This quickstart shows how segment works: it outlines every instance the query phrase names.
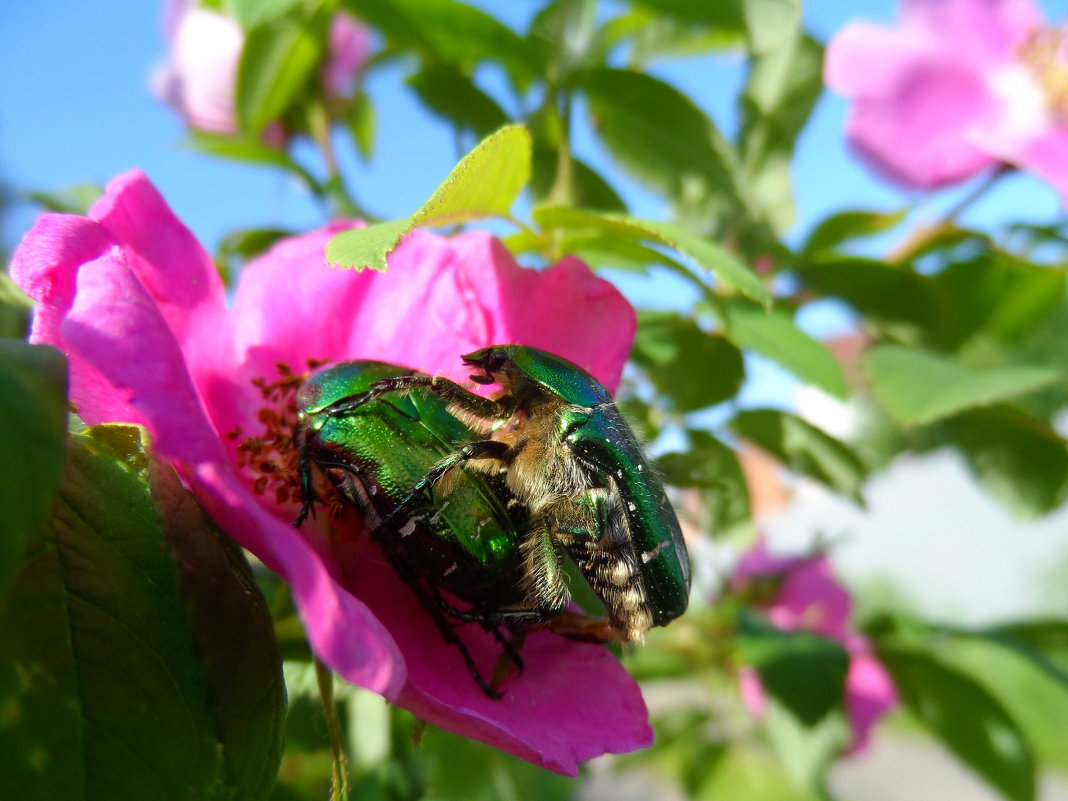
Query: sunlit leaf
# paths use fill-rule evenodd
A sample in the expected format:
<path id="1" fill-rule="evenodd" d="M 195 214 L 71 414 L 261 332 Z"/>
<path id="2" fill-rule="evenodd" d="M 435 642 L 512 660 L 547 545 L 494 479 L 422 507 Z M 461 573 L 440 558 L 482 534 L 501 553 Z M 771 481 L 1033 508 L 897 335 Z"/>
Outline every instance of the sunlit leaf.
<path id="1" fill-rule="evenodd" d="M 973 369 L 951 359 L 917 349 L 894 345 L 880 345 L 868 350 L 863 359 L 864 369 L 871 381 L 874 394 L 894 419 L 904 425 L 925 424 L 977 406 L 985 406 L 1021 395 L 1060 380 L 1061 372 L 1044 367 L 1012 366 L 982 370 Z"/>

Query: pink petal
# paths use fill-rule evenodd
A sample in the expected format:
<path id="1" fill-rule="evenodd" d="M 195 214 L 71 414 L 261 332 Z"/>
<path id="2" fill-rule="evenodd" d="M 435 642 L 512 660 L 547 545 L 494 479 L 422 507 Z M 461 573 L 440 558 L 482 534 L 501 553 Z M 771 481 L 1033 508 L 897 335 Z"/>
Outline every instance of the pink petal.
<path id="1" fill-rule="evenodd" d="M 175 25 L 173 13 L 169 14 L 166 24 L 173 27 L 173 37 L 171 41 L 172 63 L 163 79 L 159 80 L 163 90 L 163 99 L 175 107 L 191 127 L 217 133 L 228 134 L 235 133 L 236 125 L 233 108 L 237 66 L 244 42 L 244 34 L 234 20 L 220 13 L 197 7 L 185 9 Z"/>
<path id="2" fill-rule="evenodd" d="M 847 752 L 856 753 L 867 746 L 872 728 L 877 721 L 898 703 L 896 690 L 886 669 L 867 651 L 865 645 L 865 650 L 852 653 L 849 671 L 846 678 L 845 697 L 846 710 L 855 736 Z"/>
<path id="3" fill-rule="evenodd" d="M 355 78 L 367 57 L 371 44 L 371 32 L 343 10 L 336 14 L 331 21 L 329 40 L 329 59 L 323 70 L 322 77 L 325 91 L 329 97 L 350 97 L 354 92 Z"/>
<path id="4" fill-rule="evenodd" d="M 291 525 L 262 509 L 228 468 L 206 463 L 190 473 L 190 480 L 206 510 L 217 524 L 292 586 L 294 599 L 313 650 L 326 664 L 347 680 L 393 699 L 398 697 L 406 677 L 405 662 L 388 630 L 364 604 L 339 585 L 319 554 Z"/>
<path id="5" fill-rule="evenodd" d="M 1022 168 L 1037 175 L 1051 184 L 1060 193 L 1063 205 L 1068 206 L 1068 127 L 1062 127 L 1046 130 L 1028 144 L 1020 155 L 1018 163 Z"/>
<path id="6" fill-rule="evenodd" d="M 736 590 L 741 583 L 754 578 L 782 575 L 786 573 L 796 565 L 802 561 L 803 557 L 781 557 L 771 554 L 765 537 L 761 535 L 753 545 L 739 559 L 732 573 L 731 581 Z"/>
<path id="7" fill-rule="evenodd" d="M 767 699 L 766 692 L 755 668 L 747 665 L 740 668 L 738 676 L 740 693 L 743 703 L 749 712 L 759 720 L 765 717 L 767 709 Z"/>
<path id="8" fill-rule="evenodd" d="M 768 610 L 769 616 L 776 625 L 787 630 L 804 630 L 839 639 L 846 637 L 851 607 L 851 597 L 834 578 L 829 560 L 823 556 L 803 560 L 786 573 L 777 597 Z"/>
<path id="9" fill-rule="evenodd" d="M 524 673 L 506 678 L 503 699 L 489 699 L 477 686 L 456 647 L 445 642 L 427 612 L 391 569 L 375 560 L 359 559 L 347 581 L 393 634 L 408 664 L 408 684 L 396 702 L 437 726 L 489 744 L 560 773 L 576 775 L 577 763 L 604 753 L 623 753 L 647 746 L 653 741 L 645 706 L 636 683 L 603 646 L 573 642 L 547 632 L 530 634 L 520 650 L 526 666 Z M 475 624 L 457 628 L 484 677 L 490 675 L 500 655 L 500 645 Z"/>
<path id="10" fill-rule="evenodd" d="M 969 138 L 969 129 L 989 114 L 994 100 L 981 75 L 951 58 L 933 53 L 896 62 L 891 90 L 879 96 L 860 96 L 854 100 L 847 122 L 847 134 L 853 146 L 872 166 L 897 183 L 909 188 L 932 188 L 961 181 L 995 165 L 997 161 L 974 145 Z M 839 69 L 863 69 L 862 64 L 840 64 Z"/>
<path id="11" fill-rule="evenodd" d="M 951 47 L 957 57 L 970 59 L 978 63 L 986 63 L 1013 58 L 1015 49 L 1043 22 L 1040 13 L 1031 0 L 904 0 L 902 18 L 906 28 L 922 29 L 925 33 Z"/>

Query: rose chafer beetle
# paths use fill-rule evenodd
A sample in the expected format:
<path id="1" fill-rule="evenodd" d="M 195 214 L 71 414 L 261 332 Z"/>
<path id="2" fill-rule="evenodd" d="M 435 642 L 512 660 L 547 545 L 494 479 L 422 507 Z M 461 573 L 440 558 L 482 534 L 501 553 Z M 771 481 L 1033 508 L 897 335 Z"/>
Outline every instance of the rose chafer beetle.
<path id="1" fill-rule="evenodd" d="M 532 347 L 500 344 L 463 356 L 464 363 L 480 371 L 470 378 L 479 384 L 497 384 L 501 390 L 488 398 L 473 393 L 449 379 L 418 374 L 386 377 L 373 381 L 365 392 L 334 403 L 332 413 L 344 414 L 388 393 L 411 395 L 429 393 L 444 401 L 453 415 L 484 437 L 458 446 L 412 486 L 411 498 L 434 486 L 456 468 L 470 466 L 490 476 L 504 472 L 509 491 L 528 512 L 531 520 L 519 546 L 523 557 L 522 586 L 529 618 L 545 620 L 564 610 L 569 598 L 560 551 L 568 554 L 604 605 L 611 631 L 601 637 L 641 642 L 650 626 L 663 626 L 686 611 L 690 581 L 689 563 L 679 524 L 662 484 L 605 388 L 585 370 L 563 359 Z"/>
<path id="2" fill-rule="evenodd" d="M 414 377 L 408 369 L 381 362 L 360 361 L 339 364 L 316 371 L 303 383 L 297 395 L 300 474 L 304 507 L 294 525 L 300 525 L 312 510 L 317 497 L 313 464 L 329 480 L 343 501 L 357 508 L 394 571 L 412 590 L 434 620 L 444 639 L 459 649 L 472 676 L 486 694 L 496 698 L 502 694 L 481 675 L 455 625 L 476 622 L 496 637 L 513 665 L 522 668 L 522 661 L 510 635 L 540 618 L 526 609 L 520 541 L 529 523 L 525 507 L 515 502 L 501 475 L 458 470 L 441 497 L 435 498 L 432 488 L 412 492 L 423 478 L 454 451 L 454 443 L 476 437 L 434 394 L 416 389 L 405 397 L 352 407 L 347 401 L 368 391 L 374 381 Z M 466 604 L 461 610 L 443 591 Z"/>

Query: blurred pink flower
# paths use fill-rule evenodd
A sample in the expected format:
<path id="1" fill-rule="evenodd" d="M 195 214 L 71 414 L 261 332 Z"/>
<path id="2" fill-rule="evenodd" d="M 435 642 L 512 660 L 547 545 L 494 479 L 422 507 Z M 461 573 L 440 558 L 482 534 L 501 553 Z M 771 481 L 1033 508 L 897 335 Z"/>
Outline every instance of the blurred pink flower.
<path id="1" fill-rule="evenodd" d="M 1031 0 L 903 0 L 900 25 L 890 28 L 859 22 L 850 23 L 835 36 L 827 47 L 824 78 L 828 86 L 852 99 L 846 128 L 848 137 L 861 156 L 888 178 L 908 188 L 933 188 L 962 181 L 1003 162 L 1038 175 L 1068 199 L 1068 40 L 1061 29 L 1045 27 Z"/>
<path id="2" fill-rule="evenodd" d="M 170 50 L 170 62 L 157 69 L 151 78 L 155 93 L 179 113 L 190 128 L 212 133 L 233 134 L 237 129 L 234 100 L 237 71 L 245 39 L 244 33 L 235 20 L 219 12 L 198 6 L 195 0 L 170 0 L 165 11 L 164 27 Z M 331 22 L 327 59 L 321 70 L 321 79 L 327 99 L 349 98 L 354 90 L 355 80 L 370 48 L 370 32 L 345 12 L 339 12 Z M 272 126 L 267 133 L 267 139 L 276 145 L 285 141 L 280 127 Z"/>
<path id="3" fill-rule="evenodd" d="M 584 366 L 611 388 L 617 384 L 634 334 L 634 311 L 613 287 L 572 257 L 541 271 L 520 268 L 499 241 L 477 232 L 448 239 L 416 230 L 389 256 L 389 273 L 336 270 L 324 264 L 323 248 L 336 232 L 355 224 L 343 221 L 303 236 L 288 238 L 244 268 L 231 307 L 211 259 L 142 173 L 135 171 L 115 179 L 87 216 L 45 214 L 21 243 L 11 268 L 14 279 L 38 302 L 31 340 L 55 345 L 70 358 L 71 398 L 85 422 L 127 421 L 147 426 L 159 454 L 174 463 L 208 512 L 222 528 L 290 584 L 312 646 L 320 658 L 346 679 L 375 691 L 438 726 L 477 739 L 560 773 L 575 774 L 577 763 L 607 752 L 626 752 L 651 743 L 646 710 L 637 686 L 606 648 L 567 640 L 547 632 L 532 633 L 523 644 L 526 672 L 508 682 L 503 700 L 490 700 L 477 688 L 456 648 L 447 645 L 412 594 L 368 544 L 338 547 L 310 520 L 299 530 L 290 526 L 297 509 L 290 493 L 261 492 L 263 479 L 242 461 L 236 430 L 253 436 L 279 408 L 260 389 L 277 378 L 279 362 L 301 373 L 310 359 L 333 361 L 360 358 L 381 359 L 466 380 L 459 355 L 494 343 L 521 342 L 554 351 Z M 463 635 L 479 664 L 493 664 L 500 647 L 477 626 L 467 626 Z"/>
<path id="4" fill-rule="evenodd" d="M 758 604 L 775 626 L 785 631 L 807 631 L 838 640 L 844 647 L 851 658 L 844 689 L 845 710 L 853 731 L 853 739 L 847 751 L 854 753 L 866 747 L 872 725 L 898 702 L 896 691 L 886 669 L 871 655 L 868 641 L 849 626 L 852 602 L 847 592 L 835 579 L 828 559 L 822 555 L 811 557 L 775 557 L 768 552 L 766 542 L 762 537 L 739 561 L 731 578 L 731 587 L 735 592 L 742 591 L 753 581 L 772 580 L 776 582 L 772 596 L 758 600 Z M 739 681 L 743 702 L 753 715 L 759 718 L 765 714 L 766 700 L 764 689 L 755 670 L 747 665 L 740 670 Z"/>

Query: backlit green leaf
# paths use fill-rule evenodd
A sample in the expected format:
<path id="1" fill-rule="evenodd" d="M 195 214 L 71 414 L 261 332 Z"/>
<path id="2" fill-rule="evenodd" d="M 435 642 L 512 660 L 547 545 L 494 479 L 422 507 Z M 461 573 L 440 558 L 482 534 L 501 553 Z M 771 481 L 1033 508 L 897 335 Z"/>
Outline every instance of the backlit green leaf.
<path id="1" fill-rule="evenodd" d="M 874 394 L 894 419 L 902 425 L 925 424 L 979 406 L 985 406 L 1015 397 L 1048 385 L 1061 379 L 1060 371 L 1043 367 L 1013 366 L 982 370 L 972 369 L 951 359 L 917 349 L 894 345 L 880 345 L 868 350 L 863 359 L 864 369 L 871 381 Z"/>

